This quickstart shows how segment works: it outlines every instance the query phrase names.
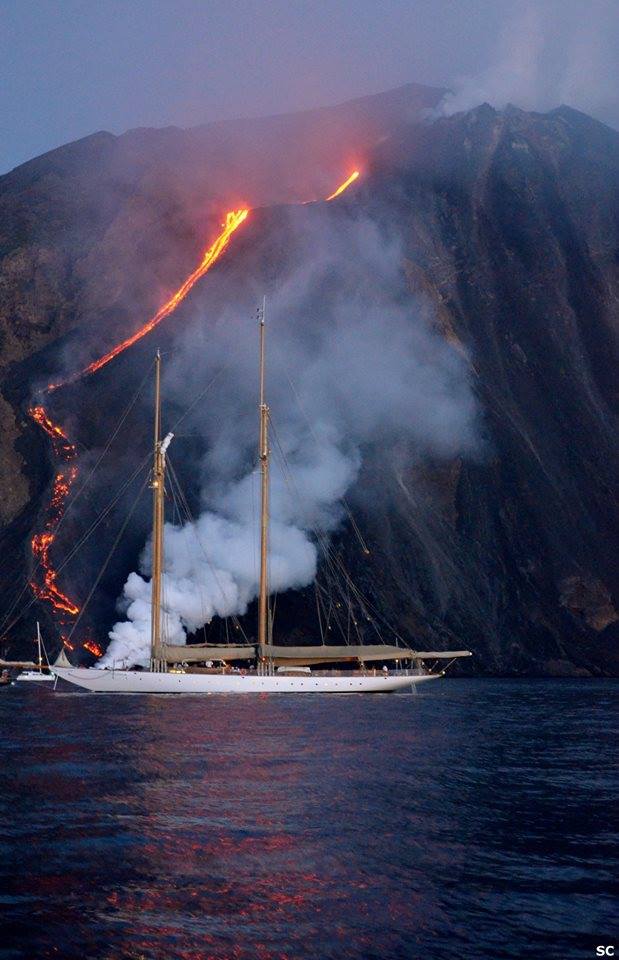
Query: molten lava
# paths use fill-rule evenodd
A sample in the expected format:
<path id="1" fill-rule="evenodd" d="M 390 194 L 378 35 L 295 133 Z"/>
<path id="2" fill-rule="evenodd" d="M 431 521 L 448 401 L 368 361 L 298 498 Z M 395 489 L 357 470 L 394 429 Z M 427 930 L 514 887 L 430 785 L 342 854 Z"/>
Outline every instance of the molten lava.
<path id="1" fill-rule="evenodd" d="M 332 200 L 339 196 L 355 181 L 359 178 L 360 174 L 360 170 L 355 170 L 332 194 L 325 198 L 327 202 L 328 201 Z"/>
<path id="2" fill-rule="evenodd" d="M 57 472 L 54 481 L 50 505 L 44 530 L 34 535 L 31 542 L 33 554 L 42 572 L 42 583 L 32 580 L 30 585 L 37 598 L 50 603 L 55 611 L 73 616 L 79 612 L 79 607 L 57 587 L 57 574 L 52 565 L 50 558 L 50 551 L 55 539 L 56 530 L 62 518 L 71 488 L 77 477 L 77 466 L 72 462 L 76 456 L 76 447 L 69 440 L 63 429 L 53 422 L 41 405 L 37 405 L 29 410 L 31 418 L 51 437 L 55 455 L 64 462 L 65 467 Z"/>
<path id="3" fill-rule="evenodd" d="M 105 354 L 72 376 L 60 381 L 48 385 L 47 392 L 52 392 L 62 386 L 76 381 L 99 370 L 117 356 L 139 341 L 149 333 L 164 319 L 169 316 L 186 297 L 196 284 L 216 262 L 226 249 L 233 234 L 247 218 L 250 212 L 248 207 L 228 212 L 221 232 L 212 244 L 205 252 L 199 265 L 160 309 L 145 324 L 129 337 L 119 343 Z M 324 199 L 330 201 L 341 195 L 360 175 L 360 170 L 354 170 L 350 176 L 330 195 Z"/>
<path id="4" fill-rule="evenodd" d="M 246 219 L 250 212 L 248 208 L 228 212 L 223 229 L 211 246 L 206 250 L 199 265 L 186 279 L 178 289 L 147 323 L 132 335 L 119 343 L 108 352 L 71 377 L 49 385 L 48 393 L 66 384 L 74 382 L 82 377 L 93 373 L 100 369 L 121 353 L 139 341 L 149 333 L 164 319 L 169 316 L 186 297 L 194 286 L 208 271 L 225 251 L 232 235 Z"/>
<path id="5" fill-rule="evenodd" d="M 51 565 L 49 554 L 50 549 L 55 539 L 55 535 L 50 532 L 44 532 L 33 536 L 32 541 L 32 548 L 33 554 L 44 570 L 43 586 L 32 580 L 30 586 L 39 601 L 47 601 L 51 603 L 55 611 L 73 616 L 79 614 L 79 607 L 65 594 L 56 586 L 57 574 Z"/>
<path id="6" fill-rule="evenodd" d="M 51 439 L 55 455 L 67 465 L 65 469 L 58 471 L 55 477 L 49 511 L 44 530 L 32 537 L 32 552 L 42 572 L 42 584 L 32 579 L 31 587 L 38 600 L 49 602 L 55 612 L 64 615 L 77 616 L 80 607 L 57 587 L 57 574 L 51 562 L 50 551 L 55 540 L 57 528 L 63 516 L 71 488 L 77 477 L 77 466 L 71 462 L 76 458 L 76 449 L 60 426 L 53 422 L 41 404 L 31 407 L 30 415 Z M 182 302 L 200 278 L 208 271 L 224 252 L 232 235 L 249 215 L 249 208 L 228 212 L 222 231 L 204 254 L 199 265 L 152 318 L 135 333 L 118 344 L 107 353 L 71 377 L 48 386 L 48 392 L 95 372 L 148 334 Z M 101 656 L 100 647 L 88 640 L 83 646 L 96 656 Z M 62 639 L 68 647 L 68 641 Z"/>
<path id="7" fill-rule="evenodd" d="M 70 460 L 74 458 L 76 454 L 75 446 L 71 443 L 63 430 L 50 419 L 42 405 L 38 405 L 33 407 L 29 410 L 29 414 L 35 422 L 39 424 L 52 440 L 55 454 L 65 460 Z"/>
<path id="8" fill-rule="evenodd" d="M 85 649 L 99 659 L 103 654 L 103 649 L 94 641 L 90 640 L 86 640 L 82 645 L 84 649 Z"/>
<path id="9" fill-rule="evenodd" d="M 51 439 L 56 458 L 64 462 L 64 468 L 56 473 L 49 510 L 44 530 L 32 537 L 33 554 L 42 572 L 42 583 L 31 580 L 31 588 L 38 599 L 50 603 L 54 612 L 62 616 L 68 615 L 74 618 L 79 612 L 79 607 L 57 587 L 57 574 L 50 560 L 50 551 L 54 543 L 58 526 L 62 519 L 71 489 L 77 477 L 77 467 L 73 462 L 77 454 L 76 448 L 61 427 L 53 422 L 43 406 L 39 404 L 29 410 L 30 416 Z M 76 381 L 97 371 L 148 334 L 164 319 L 170 315 L 187 296 L 196 284 L 218 260 L 226 249 L 233 234 L 247 218 L 250 212 L 248 207 L 228 212 L 221 232 L 204 254 L 197 268 L 189 275 L 178 289 L 140 329 L 119 343 L 104 355 L 73 375 L 48 386 L 47 391 L 51 392 L 62 386 Z M 342 194 L 361 174 L 356 170 L 325 200 L 330 201 Z M 94 641 L 88 640 L 83 643 L 84 648 L 97 657 L 102 656 L 102 650 Z M 70 651 L 75 648 L 63 634 L 62 642 Z"/>

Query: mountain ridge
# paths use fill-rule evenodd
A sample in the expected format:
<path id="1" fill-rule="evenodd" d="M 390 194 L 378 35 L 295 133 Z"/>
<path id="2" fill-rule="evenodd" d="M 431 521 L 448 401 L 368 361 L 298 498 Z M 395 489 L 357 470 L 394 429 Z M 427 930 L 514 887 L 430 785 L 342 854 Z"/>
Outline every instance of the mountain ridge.
<path id="1" fill-rule="evenodd" d="M 379 482 L 371 463 L 364 468 L 377 492 L 374 514 L 357 504 L 380 558 L 378 583 L 393 613 L 427 643 L 466 643 L 479 650 L 481 667 L 488 672 L 584 675 L 619 672 L 616 553 L 619 510 L 616 505 L 616 382 L 612 352 L 616 347 L 618 289 L 616 224 L 619 136 L 614 130 L 566 106 L 541 115 L 509 108 L 501 113 L 488 106 L 423 124 L 416 104 L 412 120 L 383 119 L 391 132 L 377 143 L 376 126 L 366 132 L 367 175 L 344 204 L 379 224 L 397 228 L 403 238 L 405 271 L 412 296 L 420 297 L 440 333 L 467 354 L 489 444 L 480 462 L 414 465 Z M 50 363 L 63 337 L 91 339 L 97 330 L 130 332 L 133 304 L 144 317 L 164 289 L 195 261 L 206 210 L 219 204 L 219 186 L 198 213 L 192 207 L 199 183 L 189 182 L 185 196 L 152 169 L 125 194 L 119 190 L 99 218 L 72 236 L 60 218 L 56 233 L 37 235 L 22 192 L 12 215 L 23 222 L 30 268 L 0 293 L 1 363 L 6 372 L 0 415 L 4 428 L 0 485 L 10 555 L 18 558 L 23 531 L 34 521 L 45 478 L 32 479 L 32 463 L 18 470 L 14 450 L 27 429 L 17 395 L 15 377 L 37 380 L 28 356 Z M 239 278 L 248 262 L 257 272 L 268 268 L 240 239 L 209 285 L 212 293 L 224 275 Z M 269 184 L 263 173 L 253 179 L 253 189 L 295 196 L 295 183 Z M 126 281 L 124 263 L 134 263 L 136 242 L 148 268 Z M 80 162 L 74 157 L 66 178 L 74 188 L 79 179 Z M 99 185 L 96 178 L 83 186 L 85 208 Z M 22 342 L 11 303 L 21 304 Z M 265 231 L 278 215 L 276 207 L 264 220 Z M 54 235 L 62 238 L 62 256 L 53 248 Z M 361 581 L 368 575 L 350 558 Z M 134 157 L 130 171 L 142 169 Z"/>

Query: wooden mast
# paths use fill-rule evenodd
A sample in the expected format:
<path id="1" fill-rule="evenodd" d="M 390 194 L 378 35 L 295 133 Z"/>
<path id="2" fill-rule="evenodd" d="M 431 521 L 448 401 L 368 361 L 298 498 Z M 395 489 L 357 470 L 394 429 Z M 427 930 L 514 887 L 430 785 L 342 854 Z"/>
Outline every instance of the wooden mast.
<path id="1" fill-rule="evenodd" d="M 260 398 L 259 407 L 260 417 L 259 454 L 261 474 L 261 508 L 260 531 L 260 569 L 259 592 L 258 647 L 258 656 L 264 656 L 265 647 L 268 642 L 268 545 L 269 519 L 269 457 L 268 426 L 269 408 L 265 400 L 265 319 L 266 297 L 259 311 L 260 351 Z"/>
<path id="2" fill-rule="evenodd" d="M 161 357 L 158 349 L 155 362 L 155 405 L 154 428 L 154 450 L 152 479 L 153 501 L 152 571 L 151 588 L 151 670 L 161 671 L 161 581 L 163 562 L 164 483 L 165 455 L 162 450 L 161 435 Z"/>

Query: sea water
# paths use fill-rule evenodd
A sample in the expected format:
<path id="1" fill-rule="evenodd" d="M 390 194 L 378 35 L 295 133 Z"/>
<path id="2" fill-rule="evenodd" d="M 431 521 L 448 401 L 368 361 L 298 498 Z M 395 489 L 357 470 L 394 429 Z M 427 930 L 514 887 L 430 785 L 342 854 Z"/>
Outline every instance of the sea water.
<path id="1" fill-rule="evenodd" d="M 617 943 L 612 897 L 617 884 L 616 752 L 618 683 L 611 681 L 447 680 L 424 686 L 417 695 L 153 697 L 53 693 L 52 689 L 11 687 L 0 692 L 2 743 L 0 957 L 30 960 L 106 958 L 272 960 L 459 958 L 583 958 L 596 956 L 596 947 Z"/>

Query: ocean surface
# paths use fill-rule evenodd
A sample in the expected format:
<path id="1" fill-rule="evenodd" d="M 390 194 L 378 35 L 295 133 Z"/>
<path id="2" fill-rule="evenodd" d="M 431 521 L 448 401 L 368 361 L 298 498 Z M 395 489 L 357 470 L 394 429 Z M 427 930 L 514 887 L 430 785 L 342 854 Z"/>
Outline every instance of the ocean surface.
<path id="1" fill-rule="evenodd" d="M 612 681 L 449 680 L 429 685 L 416 695 L 166 698 L 53 693 L 50 689 L 14 687 L 0 691 L 2 766 L 0 797 L 1 958 L 143 960 L 227 958 L 231 960 L 360 960 L 595 957 L 597 945 L 617 944 L 617 836 L 616 773 L 619 684 Z"/>

